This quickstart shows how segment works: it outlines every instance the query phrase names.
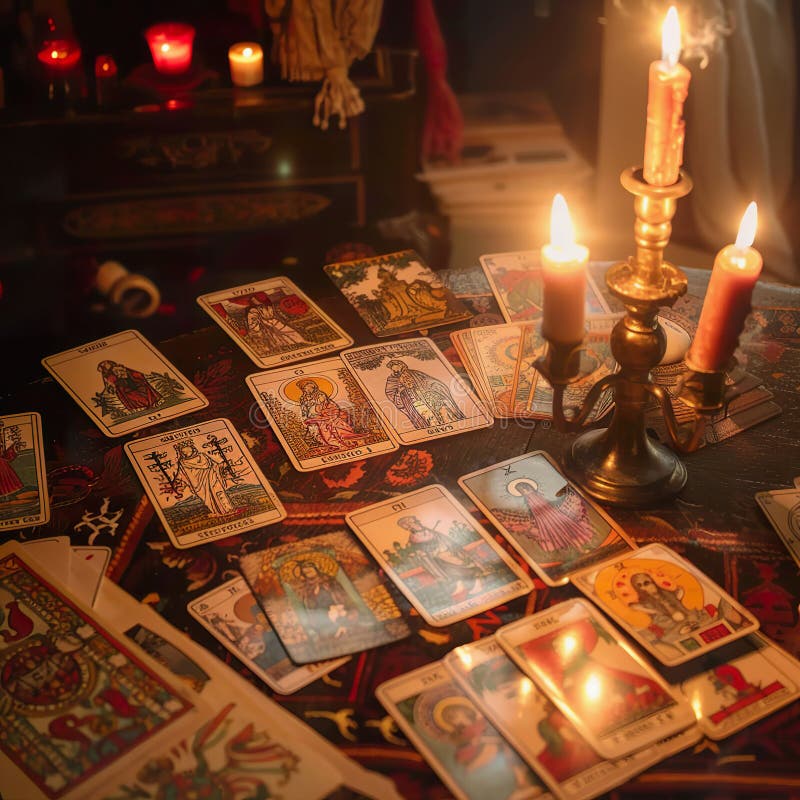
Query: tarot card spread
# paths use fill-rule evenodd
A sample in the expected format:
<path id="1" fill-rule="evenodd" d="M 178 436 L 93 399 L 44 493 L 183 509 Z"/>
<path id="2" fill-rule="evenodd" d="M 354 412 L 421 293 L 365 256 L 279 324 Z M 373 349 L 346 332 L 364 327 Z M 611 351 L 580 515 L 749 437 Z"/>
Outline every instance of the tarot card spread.
<path id="1" fill-rule="evenodd" d="M 696 721 L 691 707 L 647 664 L 586 600 L 577 599 L 566 601 L 505 626 L 496 633 L 497 640 L 519 667 L 532 677 L 552 701 L 572 722 L 600 755 L 609 759 L 622 757 L 687 728 Z"/>
<path id="2" fill-rule="evenodd" d="M 529 564 L 547 585 L 556 586 L 565 584 L 573 572 L 616 554 L 622 556 L 632 551 L 635 545 L 605 512 L 582 495 L 578 489 L 559 472 L 556 465 L 544 451 L 538 451 L 507 460 L 458 478 L 459 485 Z"/>
<path id="3" fill-rule="evenodd" d="M 304 664 L 351 654 L 404 638 L 411 632 L 385 583 L 349 532 L 339 531 L 241 556 L 240 569 L 293 661 Z"/>
<path id="4" fill-rule="evenodd" d="M 192 722 L 189 713 L 194 707 L 184 694 L 173 688 L 163 677 L 100 623 L 91 613 L 61 593 L 14 542 L 0 547 L 0 605 L 6 612 L 0 646 L 0 696 L 4 712 L 0 716 L 0 772 L 3 776 L 3 792 L 15 797 L 45 796 L 49 798 L 74 797 L 79 787 L 84 793 L 92 780 L 118 768 L 125 758 L 140 745 L 152 744 L 163 731 L 179 737 Z"/>
<path id="5" fill-rule="evenodd" d="M 783 542 L 796 563 L 800 566 L 800 489 L 791 489 L 760 492 L 755 495 L 755 499 L 768 518 L 772 526 Z"/>
<path id="6" fill-rule="evenodd" d="M 197 298 L 198 303 L 247 354 L 258 367 L 267 368 L 333 352 L 353 344 L 353 340 L 288 278 L 278 277 L 268 280 L 204 295 Z"/>
<path id="7" fill-rule="evenodd" d="M 83 409 L 106 436 L 117 437 L 208 406 L 208 400 L 136 330 L 128 330 L 43 359 L 42 364 Z"/>
<path id="8" fill-rule="evenodd" d="M 395 439 L 405 445 L 456 434 L 464 431 L 491 426 L 494 421 L 430 339 L 420 337 L 379 345 L 370 345 L 343 352 L 341 357 L 369 397 Z"/>
<path id="9" fill-rule="evenodd" d="M 208 422 L 129 442 L 124 447 L 134 468 L 174 545 L 178 548 L 186 548 L 277 522 L 286 516 L 283 506 L 231 423 L 225 419 L 217 419 Z"/>
<path id="10" fill-rule="evenodd" d="M 376 696 L 414 746 L 419 751 L 452 793 L 461 800 L 479 800 L 490 797 L 500 800 L 524 800 L 545 795 L 546 789 L 536 775 L 457 684 L 449 670 L 439 661 L 381 684 L 376 691 Z"/>
<path id="11" fill-rule="evenodd" d="M 470 313 L 412 249 L 368 259 L 325 265 L 324 270 L 377 337 L 414 332 L 452 323 L 469 318 Z"/>
<path id="12" fill-rule="evenodd" d="M 572 582 L 616 621 L 637 641 L 665 665 L 672 666 L 688 661 L 757 630 L 760 624 L 748 611 L 694 566 L 664 545 L 651 544 L 632 553 L 604 562 L 572 576 Z"/>
<path id="13" fill-rule="evenodd" d="M 17 529 L 47 523 L 50 518 L 50 512 L 41 426 L 41 417 L 37 412 L 0 416 L 0 531 Z"/>
<path id="14" fill-rule="evenodd" d="M 275 691 L 284 694 L 291 694 L 346 662 L 347 657 L 299 667 L 293 664 L 243 578 L 236 577 L 188 604 L 188 611 L 236 657 Z"/>
<path id="15" fill-rule="evenodd" d="M 253 374 L 247 377 L 247 383 L 295 468 L 301 471 L 311 471 L 347 461 L 359 460 L 398 449 L 398 445 L 390 436 L 358 383 L 338 356 L 298 367 Z"/>
<path id="16" fill-rule="evenodd" d="M 439 626 L 450 624 L 527 593 L 533 588 L 530 580 L 484 529 L 475 522 L 443 486 L 433 485 L 347 514 L 346 520 L 382 568 L 430 625 Z"/>

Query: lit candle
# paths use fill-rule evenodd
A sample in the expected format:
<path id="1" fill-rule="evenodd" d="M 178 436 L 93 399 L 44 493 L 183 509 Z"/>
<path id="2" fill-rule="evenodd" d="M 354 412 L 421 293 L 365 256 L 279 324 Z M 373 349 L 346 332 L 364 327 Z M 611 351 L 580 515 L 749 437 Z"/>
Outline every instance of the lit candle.
<path id="1" fill-rule="evenodd" d="M 578 343 L 584 338 L 585 297 L 587 280 L 586 273 L 589 251 L 586 247 L 575 242 L 575 233 L 564 196 L 556 193 L 552 205 L 550 242 L 542 247 L 541 254 L 543 289 L 543 312 L 542 335 L 550 341 L 561 343 Z"/>
<path id="2" fill-rule="evenodd" d="M 75 41 L 68 40 L 51 40 L 45 42 L 37 55 L 37 59 L 48 68 L 60 72 L 66 72 L 70 70 L 80 62 L 81 56 L 81 50 Z"/>
<path id="3" fill-rule="evenodd" d="M 255 42 L 243 42 L 232 45 L 229 49 L 228 56 L 232 83 L 236 86 L 245 87 L 257 85 L 263 81 L 263 55 L 262 48 Z"/>
<path id="4" fill-rule="evenodd" d="M 726 246 L 717 254 L 710 279 L 693 344 L 687 357 L 690 366 L 701 370 L 718 371 L 724 368 L 733 354 L 738 342 L 738 338 L 751 307 L 752 292 L 761 271 L 763 262 L 761 255 L 751 246 L 754 240 L 757 221 L 757 206 L 753 201 L 748 207 L 742 219 L 735 244 Z"/>
<path id="5" fill-rule="evenodd" d="M 96 97 L 98 105 L 102 105 L 109 100 L 109 96 L 114 90 L 117 84 L 118 68 L 112 56 L 108 55 L 98 55 L 95 60 L 95 75 Z"/>
<path id="6" fill-rule="evenodd" d="M 680 28 L 676 9 L 673 5 L 668 11 L 662 30 L 662 59 L 651 63 L 649 71 L 649 85 L 643 175 L 645 181 L 656 186 L 667 186 L 677 182 L 683 158 L 685 125 L 682 114 L 691 75 L 688 69 L 678 62 L 681 48 Z"/>
<path id="7" fill-rule="evenodd" d="M 191 67 L 193 44 L 195 30 L 191 25 L 180 23 L 162 23 L 149 27 L 144 34 L 149 46 L 155 67 L 159 73 L 167 75 L 177 75 L 185 72 Z"/>

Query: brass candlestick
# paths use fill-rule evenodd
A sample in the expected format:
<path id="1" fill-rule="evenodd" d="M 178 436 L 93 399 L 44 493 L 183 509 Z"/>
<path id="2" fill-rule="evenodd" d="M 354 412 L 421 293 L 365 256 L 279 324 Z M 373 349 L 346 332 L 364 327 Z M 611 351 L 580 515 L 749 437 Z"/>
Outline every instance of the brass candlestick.
<path id="1" fill-rule="evenodd" d="M 677 182 L 667 187 L 652 186 L 643 180 L 641 169 L 628 168 L 621 175 L 622 186 L 634 196 L 636 256 L 611 266 L 606 273 L 607 288 L 626 306 L 626 313 L 611 332 L 611 350 L 620 368 L 618 372 L 604 378 L 592 387 L 581 408 L 564 411 L 563 400 L 565 386 L 579 379 L 576 366 L 582 343 L 562 344 L 549 341 L 545 356 L 537 361 L 536 367 L 553 386 L 553 417 L 559 430 L 579 430 L 604 390 L 614 391 L 614 412 L 609 428 L 589 430 L 577 437 L 566 454 L 565 468 L 570 477 L 594 496 L 613 505 L 644 506 L 675 494 L 684 487 L 688 473 L 674 451 L 648 437 L 645 427 L 645 409 L 654 398 L 662 409 L 671 443 L 679 452 L 690 452 L 700 445 L 707 418 L 721 409 L 724 402 L 724 373 L 692 369 L 679 388 L 681 398 L 695 410 L 695 420 L 688 430 L 679 429 L 667 392 L 653 382 L 650 370 L 659 363 L 666 350 L 666 336 L 656 317 L 660 306 L 672 306 L 687 290 L 687 278 L 681 270 L 663 259 L 663 251 L 669 241 L 678 199 L 689 193 L 693 182 L 682 171 Z"/>

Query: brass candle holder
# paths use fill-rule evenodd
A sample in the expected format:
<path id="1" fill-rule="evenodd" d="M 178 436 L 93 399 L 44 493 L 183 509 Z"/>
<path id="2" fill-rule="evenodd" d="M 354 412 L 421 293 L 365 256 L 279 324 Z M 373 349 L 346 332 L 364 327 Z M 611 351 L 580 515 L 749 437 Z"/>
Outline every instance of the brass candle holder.
<path id="1" fill-rule="evenodd" d="M 653 382 L 650 370 L 658 364 L 666 351 L 666 336 L 656 316 L 660 307 L 673 305 L 687 290 L 686 274 L 663 258 L 678 200 L 692 190 L 692 180 L 681 171 L 678 181 L 667 187 L 652 186 L 643 179 L 641 169 L 629 168 L 621 174 L 621 185 L 634 196 L 636 254 L 627 261 L 613 264 L 604 276 L 610 292 L 624 304 L 626 312 L 611 331 L 611 349 L 620 371 L 605 377 L 592 387 L 580 408 L 565 409 L 563 403 L 565 386 L 580 379 L 578 364 L 582 343 L 548 342 L 545 354 L 535 365 L 553 387 L 553 416 L 556 427 L 563 431 L 580 430 L 603 391 L 612 390 L 614 397 L 614 414 L 608 428 L 587 430 L 575 439 L 565 457 L 566 474 L 593 496 L 612 505 L 631 506 L 647 505 L 677 494 L 686 483 L 687 472 L 676 452 L 691 452 L 700 445 L 708 418 L 723 408 L 725 391 L 724 372 L 709 372 L 694 368 L 687 357 L 690 370 L 679 387 L 679 397 L 695 411 L 694 423 L 679 428 L 667 391 Z M 673 450 L 653 440 L 645 430 L 645 410 L 654 400 L 660 405 Z"/>

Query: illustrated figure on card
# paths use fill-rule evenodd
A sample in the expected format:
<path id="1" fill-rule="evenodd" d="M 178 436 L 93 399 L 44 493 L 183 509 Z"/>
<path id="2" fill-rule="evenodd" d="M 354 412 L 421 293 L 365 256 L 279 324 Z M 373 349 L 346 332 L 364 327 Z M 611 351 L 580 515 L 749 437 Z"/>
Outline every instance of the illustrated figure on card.
<path id="1" fill-rule="evenodd" d="M 420 370 L 410 369 L 404 360 L 392 359 L 385 366 L 392 372 L 387 379 L 385 391 L 387 397 L 411 422 L 416 429 L 424 429 L 434 425 L 464 419 L 464 414 L 455 402 L 449 389 L 445 383 Z"/>
<path id="2" fill-rule="evenodd" d="M 364 438 L 364 434 L 355 431 L 355 425 L 349 412 L 341 408 L 319 385 L 319 379 L 309 379 L 296 382 L 301 393 L 299 400 L 303 422 L 312 436 L 328 446 L 335 448 L 347 447 L 355 440 Z"/>
<path id="3" fill-rule="evenodd" d="M 433 317 L 444 315 L 447 310 L 447 294 L 444 289 L 432 286 L 419 279 L 409 282 L 400 278 L 388 268 L 382 266 L 378 271 L 378 286 L 373 292 L 374 296 L 381 301 L 389 312 L 392 319 L 400 319 L 408 317 L 418 318 L 429 315 Z M 419 263 L 411 260 L 410 265 L 423 269 Z"/>
<path id="4" fill-rule="evenodd" d="M 0 498 L 7 499 L 21 490 L 24 484 L 15 470 L 13 463 L 21 452 L 26 448 L 19 426 L 7 427 L 0 422 Z"/>
<path id="5" fill-rule="evenodd" d="M 104 394 L 116 397 L 124 408 L 129 411 L 137 411 L 154 407 L 162 403 L 162 396 L 151 384 L 147 377 L 143 373 L 111 360 L 104 360 L 99 363 L 97 368 L 102 377 L 104 386 L 103 393 L 96 395 L 100 400 Z"/>
<path id="6" fill-rule="evenodd" d="M 274 306 L 265 294 L 259 292 L 250 296 L 248 300 L 248 306 L 245 317 L 247 335 L 253 342 L 257 351 L 266 353 L 291 349 L 304 342 L 302 334 L 287 322 L 282 320 L 277 317 Z"/>
<path id="7" fill-rule="evenodd" d="M 237 510 L 227 492 L 228 482 L 235 485 L 237 476 L 235 466 L 226 458 L 222 443 L 217 440 L 211 442 L 219 454 L 219 461 L 207 453 L 199 452 L 193 440 L 186 440 L 175 446 L 176 456 L 176 479 L 203 503 L 211 517 L 225 516 L 233 513 Z"/>

